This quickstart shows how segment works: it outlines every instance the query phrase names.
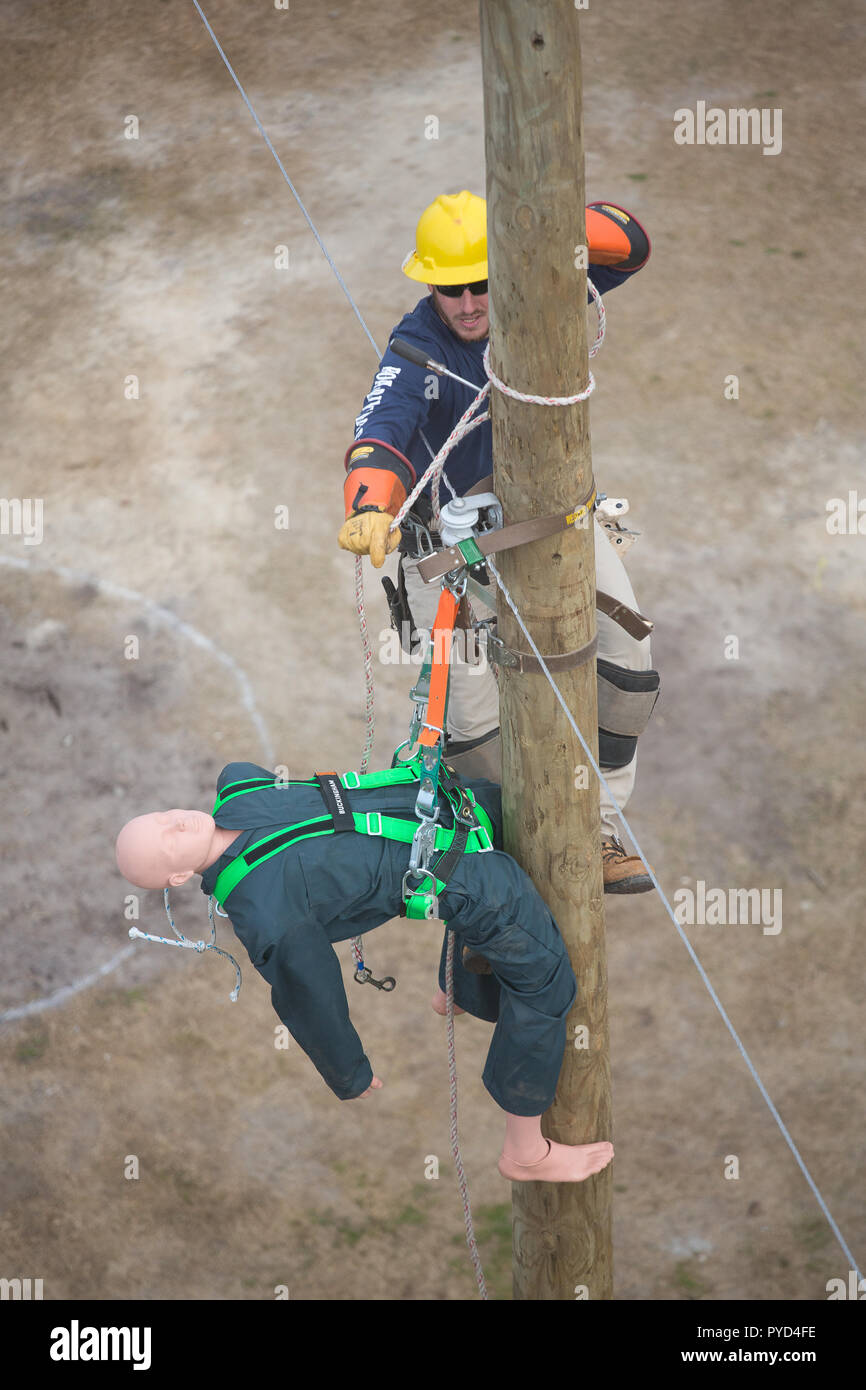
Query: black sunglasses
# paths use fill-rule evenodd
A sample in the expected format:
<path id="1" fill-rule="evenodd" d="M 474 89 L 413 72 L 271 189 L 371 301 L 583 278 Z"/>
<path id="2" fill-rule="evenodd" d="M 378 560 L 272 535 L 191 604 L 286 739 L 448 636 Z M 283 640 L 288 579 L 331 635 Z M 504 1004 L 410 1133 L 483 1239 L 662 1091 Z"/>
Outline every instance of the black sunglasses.
<path id="1" fill-rule="evenodd" d="M 467 288 L 472 295 L 480 296 L 488 293 L 488 280 L 484 279 L 464 285 L 439 285 L 434 287 L 442 296 L 450 298 L 460 298 Z"/>

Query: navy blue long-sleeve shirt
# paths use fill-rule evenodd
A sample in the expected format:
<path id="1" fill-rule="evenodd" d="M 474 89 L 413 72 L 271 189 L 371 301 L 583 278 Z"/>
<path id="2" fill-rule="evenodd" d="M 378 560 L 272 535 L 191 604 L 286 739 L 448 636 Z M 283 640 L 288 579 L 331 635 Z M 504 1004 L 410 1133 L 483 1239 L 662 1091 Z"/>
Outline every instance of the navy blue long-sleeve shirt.
<path id="1" fill-rule="evenodd" d="M 355 439 L 375 439 L 393 446 L 408 458 L 420 479 L 432 457 L 421 436 L 422 429 L 431 448 L 437 453 L 468 406 L 473 394 L 469 388 L 444 376 L 435 378 L 435 395 L 431 395 L 431 373 L 388 349 L 382 358 L 372 386 L 355 421 Z M 403 338 L 481 389 L 487 380 L 483 365 L 483 355 L 489 339 L 466 342 L 458 338 L 435 311 L 431 294 L 426 296 L 398 324 L 390 336 Z M 493 471 L 492 436 L 488 421 L 464 437 L 447 459 L 445 471 L 458 497 Z M 600 265 L 590 265 L 590 278 L 602 295 L 631 278 L 638 270 L 626 272 Z M 443 500 L 451 495 L 443 487 Z"/>

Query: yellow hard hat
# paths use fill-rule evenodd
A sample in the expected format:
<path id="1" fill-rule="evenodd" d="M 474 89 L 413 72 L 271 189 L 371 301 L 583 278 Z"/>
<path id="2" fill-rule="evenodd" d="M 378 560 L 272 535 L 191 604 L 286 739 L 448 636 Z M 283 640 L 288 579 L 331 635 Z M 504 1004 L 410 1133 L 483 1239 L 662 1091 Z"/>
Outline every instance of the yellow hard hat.
<path id="1" fill-rule="evenodd" d="M 407 256 L 402 265 L 403 273 L 413 280 L 426 283 L 447 285 L 469 283 L 487 278 L 486 200 L 465 190 L 455 195 L 441 195 L 421 213 L 416 232 L 416 249 Z"/>

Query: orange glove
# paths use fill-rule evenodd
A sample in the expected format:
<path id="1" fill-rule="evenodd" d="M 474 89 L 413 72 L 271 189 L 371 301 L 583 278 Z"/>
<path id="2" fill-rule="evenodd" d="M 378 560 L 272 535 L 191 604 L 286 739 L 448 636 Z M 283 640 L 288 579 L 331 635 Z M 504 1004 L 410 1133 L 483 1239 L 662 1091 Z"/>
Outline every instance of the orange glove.
<path id="1" fill-rule="evenodd" d="M 631 214 L 613 204 L 597 202 L 586 207 L 586 230 L 590 264 L 609 266 L 617 270 L 630 271 L 641 268 L 649 257 L 651 248 L 648 236 L 643 228 Z"/>

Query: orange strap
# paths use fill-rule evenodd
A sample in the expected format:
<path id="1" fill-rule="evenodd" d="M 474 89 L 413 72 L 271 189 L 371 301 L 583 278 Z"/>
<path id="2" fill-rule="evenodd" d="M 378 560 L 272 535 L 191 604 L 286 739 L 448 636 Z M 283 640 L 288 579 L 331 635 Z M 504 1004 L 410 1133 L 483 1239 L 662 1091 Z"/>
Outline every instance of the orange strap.
<path id="1" fill-rule="evenodd" d="M 427 705 L 426 722 L 435 728 L 423 728 L 417 742 L 426 746 L 435 746 L 440 736 L 436 729 L 442 729 L 444 743 L 444 726 L 451 648 L 451 640 L 460 600 L 447 588 L 443 588 L 434 622 L 433 637 L 433 657 L 431 667 L 430 692 Z"/>

